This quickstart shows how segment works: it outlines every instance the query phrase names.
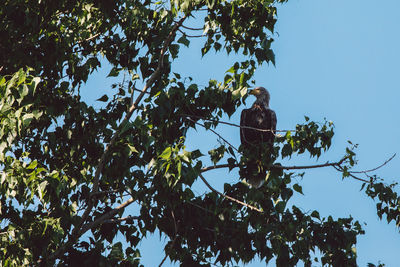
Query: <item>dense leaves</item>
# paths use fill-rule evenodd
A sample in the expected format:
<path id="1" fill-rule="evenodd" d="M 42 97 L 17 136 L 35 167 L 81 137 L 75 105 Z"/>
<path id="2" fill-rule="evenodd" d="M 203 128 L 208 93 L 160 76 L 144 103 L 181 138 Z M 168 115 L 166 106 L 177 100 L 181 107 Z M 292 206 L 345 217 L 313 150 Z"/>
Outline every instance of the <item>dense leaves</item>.
<path id="1" fill-rule="evenodd" d="M 263 63 L 276 62 L 271 47 L 277 11 L 276 5 L 279 1 L 266 0 L 252 1 L 187 0 L 154 2 L 145 0 L 105 1 L 90 0 L 74 1 L 5 1 L 0 8 L 0 51 L 0 55 L 0 263 L 6 266 L 45 265 L 140 266 L 139 242 L 155 230 L 170 240 L 165 248 L 166 257 L 185 266 L 248 263 L 257 256 L 267 263 L 275 260 L 278 266 L 294 266 L 300 261 L 309 267 L 314 261 L 333 266 L 356 266 L 356 236 L 364 233 L 359 223 L 351 218 L 322 218 L 317 211 L 306 212 L 288 203 L 294 192 L 303 193 L 301 185 L 293 181 L 296 174 L 280 164 L 280 160 L 304 153 L 317 158 L 332 145 L 333 127 L 332 122 L 318 123 L 309 120 L 282 136 L 277 136 L 274 150 L 267 153 L 262 147 L 251 151 L 235 150 L 224 142 L 209 151 L 187 149 L 189 131 L 202 127 L 213 133 L 224 115 L 231 116 L 245 100 L 255 69 Z M 205 55 L 211 51 L 243 54 L 248 59 L 228 66 L 223 82 L 211 78 L 206 86 L 200 86 L 193 79 L 174 72 L 174 60 L 180 56 L 180 50 L 196 41 L 203 45 L 198 53 Z M 394 185 L 387 185 L 372 175 L 363 185 L 368 196 L 377 200 L 377 214 L 399 224 L 399 198 Z M 191 188 L 201 173 L 213 168 L 225 168 L 238 179 L 236 184 L 225 184 L 223 194 L 213 190 L 200 195 Z M 103 64 L 111 64 L 112 68 L 107 77 L 121 78 L 122 82 L 113 85 L 105 95 L 85 86 L 86 79 Z M 354 147 L 349 147 L 340 161 L 332 165 L 340 171 L 343 178 L 355 177 L 351 168 L 356 164 Z M 266 182 L 257 190 L 239 180 L 257 169 L 269 170 Z M 196 39 L 185 31 L 198 29 L 185 26 L 186 19 L 196 17 L 202 39 Z M 90 90 L 98 95 L 96 104 L 83 102 L 80 90 Z M 143 85 L 143 91 L 138 93 L 137 85 Z"/>

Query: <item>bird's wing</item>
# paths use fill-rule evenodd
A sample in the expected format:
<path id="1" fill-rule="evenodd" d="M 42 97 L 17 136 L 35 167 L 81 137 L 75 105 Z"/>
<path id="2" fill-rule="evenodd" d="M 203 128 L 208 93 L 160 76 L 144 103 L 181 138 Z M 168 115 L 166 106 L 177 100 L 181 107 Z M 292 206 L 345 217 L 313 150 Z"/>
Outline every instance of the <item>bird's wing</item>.
<path id="1" fill-rule="evenodd" d="M 246 120 L 246 116 L 248 112 L 248 109 L 243 109 L 241 113 L 240 126 L 247 126 Z M 246 143 L 245 132 L 248 129 L 242 128 L 240 128 L 240 134 L 241 144 L 242 144 Z"/>
<path id="2" fill-rule="evenodd" d="M 275 135 L 276 128 L 277 122 L 277 120 L 276 113 L 272 110 L 270 110 L 271 125 L 271 129 Z"/>

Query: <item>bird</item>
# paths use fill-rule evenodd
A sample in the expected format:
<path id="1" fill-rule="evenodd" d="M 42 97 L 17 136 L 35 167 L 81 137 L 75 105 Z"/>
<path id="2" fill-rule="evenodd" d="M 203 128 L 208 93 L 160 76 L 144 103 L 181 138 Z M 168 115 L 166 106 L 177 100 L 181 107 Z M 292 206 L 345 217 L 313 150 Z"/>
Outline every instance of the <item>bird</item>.
<path id="1" fill-rule="evenodd" d="M 246 180 L 252 187 L 259 188 L 265 181 L 267 170 L 264 166 L 270 163 L 273 150 L 273 145 L 275 136 L 277 120 L 276 113 L 269 107 L 270 95 L 267 89 L 263 87 L 257 87 L 248 93 L 254 95 L 257 99 L 249 109 L 244 109 L 241 113 L 240 126 L 240 136 L 242 148 L 243 148 L 244 156 L 248 158 L 247 163 L 247 167 L 244 172 L 244 175 L 247 176 Z M 267 162 L 260 162 L 261 159 Z"/>

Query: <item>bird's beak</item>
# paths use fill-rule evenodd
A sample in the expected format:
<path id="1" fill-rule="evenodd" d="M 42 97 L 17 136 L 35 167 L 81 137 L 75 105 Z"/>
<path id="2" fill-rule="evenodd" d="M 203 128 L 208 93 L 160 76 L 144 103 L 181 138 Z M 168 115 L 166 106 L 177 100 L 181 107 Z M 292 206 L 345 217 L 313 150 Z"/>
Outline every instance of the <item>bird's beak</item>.
<path id="1" fill-rule="evenodd" d="M 256 96 L 260 93 L 259 92 L 257 89 L 252 89 L 254 90 L 250 90 L 249 94 Z"/>

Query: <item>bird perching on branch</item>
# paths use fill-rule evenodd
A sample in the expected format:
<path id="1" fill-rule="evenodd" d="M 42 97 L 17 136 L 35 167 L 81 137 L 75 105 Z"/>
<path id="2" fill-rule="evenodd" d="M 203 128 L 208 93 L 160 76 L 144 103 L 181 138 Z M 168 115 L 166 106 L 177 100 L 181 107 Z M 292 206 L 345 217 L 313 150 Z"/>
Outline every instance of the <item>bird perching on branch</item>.
<path id="1" fill-rule="evenodd" d="M 251 108 L 243 110 L 241 114 L 240 127 L 240 134 L 241 142 L 245 157 L 252 159 L 247 163 L 247 167 L 245 176 L 248 183 L 254 187 L 257 188 L 261 186 L 265 180 L 267 171 L 265 166 L 270 163 L 273 150 L 273 146 L 275 135 L 277 121 L 276 114 L 269 106 L 270 96 L 269 92 L 263 87 L 257 87 L 248 93 L 256 96 L 256 100 L 253 104 Z"/>

